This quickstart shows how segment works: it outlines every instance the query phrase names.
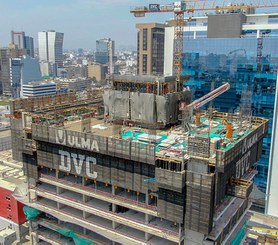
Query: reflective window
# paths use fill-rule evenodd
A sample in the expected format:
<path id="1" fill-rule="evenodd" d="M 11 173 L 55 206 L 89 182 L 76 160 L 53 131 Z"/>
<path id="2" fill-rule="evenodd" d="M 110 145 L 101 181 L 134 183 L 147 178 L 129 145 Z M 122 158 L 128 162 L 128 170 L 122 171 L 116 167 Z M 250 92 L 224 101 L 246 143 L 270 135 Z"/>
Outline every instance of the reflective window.
<path id="1" fill-rule="evenodd" d="M 218 87 L 228 81 L 231 85 L 231 89 L 224 94 L 215 99 L 212 103 L 215 108 L 224 111 L 239 110 L 242 91 L 248 87 L 252 89 L 252 109 L 253 115 L 270 118 L 269 134 L 264 138 L 263 147 L 263 155 L 258 165 L 259 173 L 255 180 L 259 187 L 265 191 L 267 178 L 268 160 L 270 148 L 272 126 L 271 126 L 273 114 L 276 84 L 278 61 L 278 37 L 264 37 L 261 39 L 247 37 L 243 38 L 218 38 L 184 39 L 183 73 L 191 75 L 191 80 L 185 84 L 193 90 L 193 98 L 198 98 L 209 92 L 214 87 Z"/>

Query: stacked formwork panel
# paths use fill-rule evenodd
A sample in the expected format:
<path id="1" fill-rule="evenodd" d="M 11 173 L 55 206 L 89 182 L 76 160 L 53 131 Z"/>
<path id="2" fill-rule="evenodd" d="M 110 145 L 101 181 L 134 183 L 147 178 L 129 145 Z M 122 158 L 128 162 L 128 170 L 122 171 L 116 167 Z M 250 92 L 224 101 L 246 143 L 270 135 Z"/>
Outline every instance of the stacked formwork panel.
<path id="1" fill-rule="evenodd" d="M 257 128 L 251 132 L 243 139 L 233 144 L 233 146 L 226 150 L 216 150 L 216 168 L 217 172 L 216 187 L 216 198 L 215 203 L 217 205 L 223 201 L 225 197 L 227 191 L 226 184 L 230 179 L 232 177 L 239 179 L 260 159 L 261 155 L 262 146 L 263 138 L 267 132 L 268 125 L 268 121 L 260 121 L 264 124 L 262 126 Z"/>
<path id="2" fill-rule="evenodd" d="M 34 155 L 30 155 L 25 153 L 22 153 L 23 159 L 23 167 L 24 173 L 27 177 L 28 175 L 28 182 L 34 185 L 37 183 L 39 177 L 39 173 L 38 168 L 37 159 Z"/>
<path id="3" fill-rule="evenodd" d="M 18 111 L 25 111 L 29 112 L 38 110 L 48 108 L 59 106 L 69 105 L 77 101 L 77 98 L 76 93 L 69 93 L 65 94 L 61 94 L 48 96 L 42 96 L 37 98 L 19 99 L 13 100 L 11 103 L 11 114 L 15 114 Z"/>
<path id="4" fill-rule="evenodd" d="M 151 93 L 144 93 L 124 91 L 111 90 L 107 91 L 104 91 L 104 99 L 105 115 L 110 117 L 116 120 L 129 121 L 143 126 L 147 128 L 153 127 L 155 124 L 157 128 L 162 128 L 169 124 L 173 124 L 178 122 L 178 110 L 177 106 L 178 102 L 182 99 L 188 102 L 192 99 L 191 98 L 189 91 L 185 91 L 178 93 L 168 93 L 164 95 L 160 95 Z"/>
<path id="5" fill-rule="evenodd" d="M 215 174 L 201 174 L 188 171 L 186 175 L 186 205 L 185 228 L 192 230 L 197 231 L 204 234 L 209 234 L 212 229 L 213 222 L 214 198 L 214 188 Z"/>
<path id="6" fill-rule="evenodd" d="M 87 133 L 83 133 L 49 127 L 36 124 L 32 124 L 33 139 L 38 141 L 37 153 L 38 165 L 44 166 L 53 169 L 62 169 L 58 166 L 63 162 L 63 166 L 62 170 L 72 174 L 82 175 L 88 178 L 92 178 L 85 169 L 86 159 L 90 157 L 96 159 L 96 164 L 91 164 L 89 171 L 91 173 L 96 172 L 97 174 L 94 179 L 111 185 L 144 193 L 157 190 L 156 185 L 157 184 L 143 181 L 146 179 L 155 177 L 155 168 L 154 164 L 155 152 L 155 147 L 150 144 L 136 142 L 132 142 L 128 140 L 100 136 Z M 73 162 L 78 160 L 73 160 L 76 155 L 79 159 L 79 166 L 82 169 L 77 172 Z M 92 149 L 94 140 L 98 142 L 97 147 Z M 83 149 L 86 145 L 87 149 Z M 83 161 L 80 161 L 80 156 Z M 75 148 L 73 149 L 73 144 Z"/>
<path id="7" fill-rule="evenodd" d="M 20 145 L 19 139 L 23 137 L 23 133 L 22 120 L 20 119 L 11 118 L 11 137 L 12 149 L 12 153 L 13 159 L 18 161 L 22 161 L 22 153 L 19 149 Z"/>
<path id="8" fill-rule="evenodd" d="M 158 213 L 160 217 L 177 223 L 184 223 L 184 215 L 185 209 L 184 211 L 185 201 L 185 178 L 186 172 L 184 171 L 178 172 L 165 169 L 156 168 L 155 175 L 158 188 L 158 200 L 157 207 Z"/>
<path id="9" fill-rule="evenodd" d="M 253 182 L 244 180 L 236 179 L 231 178 L 230 182 L 227 186 L 227 194 L 230 195 L 238 197 L 243 199 L 247 199 L 249 196 L 252 190 L 253 186 Z"/>
<path id="10" fill-rule="evenodd" d="M 28 139 L 27 137 L 27 133 L 23 130 L 22 122 L 22 118 L 17 119 L 15 118 L 11 118 L 11 128 L 12 150 L 12 155 L 13 159 L 19 161 L 23 162 L 23 170 L 25 175 L 29 176 L 29 182 L 31 179 L 31 182 L 35 183 L 38 179 L 38 173 L 37 162 L 35 157 L 33 154 L 35 147 L 35 143 L 32 139 Z"/>
<path id="11" fill-rule="evenodd" d="M 197 136 L 192 135 L 188 137 L 188 154 L 191 156 L 195 156 L 205 158 L 209 158 L 210 156 L 210 138 L 199 137 Z"/>

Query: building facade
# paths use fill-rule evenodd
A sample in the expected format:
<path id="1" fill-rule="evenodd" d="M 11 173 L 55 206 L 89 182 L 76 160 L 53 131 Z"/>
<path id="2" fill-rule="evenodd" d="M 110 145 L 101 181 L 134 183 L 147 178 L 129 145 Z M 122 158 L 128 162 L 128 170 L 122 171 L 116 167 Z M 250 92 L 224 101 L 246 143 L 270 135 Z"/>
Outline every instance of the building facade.
<path id="1" fill-rule="evenodd" d="M 266 191 L 270 149 L 272 129 L 272 121 L 274 109 L 274 101 L 276 86 L 276 78 L 278 63 L 278 49 L 276 44 L 278 40 L 278 14 L 255 14 L 227 13 L 187 19 L 184 29 L 183 74 L 191 74 L 191 79 L 187 84 L 193 91 L 194 98 L 198 98 L 209 91 L 215 86 L 217 87 L 224 82 L 228 82 L 232 85 L 230 91 L 226 94 L 216 98 L 212 105 L 217 108 L 227 112 L 232 111 L 239 111 L 243 104 L 242 92 L 248 90 L 252 90 L 251 97 L 252 97 L 251 108 L 253 115 L 266 117 L 270 119 L 270 125 L 268 134 L 264 141 L 263 155 L 257 166 L 258 173 L 254 181 L 262 191 Z M 165 74 L 172 74 L 173 60 L 173 47 L 174 27 L 166 27 L 165 50 L 166 54 L 165 63 Z M 218 27 L 221 23 L 222 27 Z"/>
<path id="2" fill-rule="evenodd" d="M 40 81 L 42 78 L 41 74 L 38 60 L 29 56 L 24 56 L 20 58 L 10 58 L 10 77 L 11 97 L 14 98 L 18 98 L 22 96 L 22 86 L 32 81 Z"/>
<path id="3" fill-rule="evenodd" d="M 95 62 L 101 64 L 108 64 L 111 56 L 112 60 L 115 55 L 115 41 L 114 41 L 109 38 L 104 38 L 96 41 L 96 47 L 95 58 Z"/>
<path id="4" fill-rule="evenodd" d="M 96 63 L 90 63 L 92 64 L 88 64 L 88 78 L 91 78 L 97 81 L 103 81 L 105 78 L 105 74 L 107 74 L 108 70 L 108 69 L 107 65 L 103 65 Z"/>
<path id="5" fill-rule="evenodd" d="M 17 45 L 19 49 L 21 49 L 25 48 L 25 32 L 22 31 L 20 32 L 11 31 L 11 39 L 12 43 L 16 44 Z"/>
<path id="6" fill-rule="evenodd" d="M 57 87 L 55 82 L 46 82 L 43 81 L 39 82 L 30 82 L 27 84 L 23 84 L 22 87 L 22 97 L 35 97 L 51 95 L 56 94 L 57 90 L 56 86 Z"/>
<path id="7" fill-rule="evenodd" d="M 29 56 L 23 56 L 21 59 L 21 84 L 26 84 L 32 81 L 40 81 L 42 78 L 39 62 L 36 58 L 32 58 Z"/>
<path id="8" fill-rule="evenodd" d="M 18 98 L 20 97 L 21 83 L 21 69 L 22 67 L 21 58 L 10 58 L 10 78 L 11 96 L 13 98 Z"/>
<path id="9" fill-rule="evenodd" d="M 18 46 L 19 49 L 26 49 L 27 55 L 34 58 L 34 45 L 33 38 L 24 34 L 26 33 L 22 31 L 20 32 L 11 31 L 11 42 Z"/>
<path id="10" fill-rule="evenodd" d="M 17 73 L 13 78 L 18 77 L 18 70 L 19 69 L 13 69 L 12 65 L 13 63 L 11 59 L 23 57 L 21 56 L 26 55 L 26 50 L 24 49 L 18 49 L 18 46 L 15 44 L 10 44 L 9 47 L 0 49 L 0 79 L 2 86 L 2 93 L 7 96 L 12 96 L 13 92 L 13 89 L 12 84 L 19 84 L 17 80 L 17 82 L 11 80 L 13 75 L 13 74 L 10 73 L 14 70 L 15 73 Z M 17 63 L 17 62 L 18 61 L 14 62 Z"/>
<path id="11" fill-rule="evenodd" d="M 51 64 L 55 64 L 58 68 L 62 68 L 63 66 L 63 42 L 64 34 L 62 33 L 51 30 L 52 31 L 47 31 L 39 32 L 38 35 L 39 58 L 41 62 L 50 62 Z"/>
<path id="12" fill-rule="evenodd" d="M 34 42 L 33 37 L 27 36 L 26 35 L 24 39 L 25 43 L 25 48 L 27 51 L 27 55 L 28 55 L 33 58 L 34 58 Z"/>
<path id="13" fill-rule="evenodd" d="M 26 217 L 23 211 L 24 205 L 14 197 L 16 196 L 17 188 L 23 184 L 25 179 L 22 168 L 22 162 L 13 161 L 8 163 L 8 159 L 11 159 L 11 153 L 8 149 L 8 151 L 2 151 L 0 153 L 2 161 L 0 165 L 1 178 L 0 181 L 0 209 L 1 235 L 0 244 L 11 244 L 16 240 L 20 241 L 20 239 L 27 231 L 27 227 L 23 225 L 26 221 Z M 10 234 L 7 236 L 4 234 Z"/>
<path id="14" fill-rule="evenodd" d="M 276 177 L 278 173 L 277 163 L 278 161 L 277 151 L 278 145 L 278 135 L 277 131 L 278 125 L 278 106 L 277 108 L 278 102 L 278 90 L 276 90 L 275 100 L 275 104 L 273 118 L 273 132 L 271 142 L 269 168 L 267 189 L 266 196 L 267 200 L 266 205 L 266 214 L 278 217 L 277 203 L 278 199 L 277 198 L 276 191 L 278 187 L 277 184 Z M 278 86 L 278 73 L 277 75 L 276 86 Z"/>
<path id="15" fill-rule="evenodd" d="M 143 24 L 136 24 L 136 26 L 139 30 L 137 36 L 137 75 L 163 75 L 164 57 L 164 35 L 165 29 L 164 25 L 155 23 L 145 23 Z"/>

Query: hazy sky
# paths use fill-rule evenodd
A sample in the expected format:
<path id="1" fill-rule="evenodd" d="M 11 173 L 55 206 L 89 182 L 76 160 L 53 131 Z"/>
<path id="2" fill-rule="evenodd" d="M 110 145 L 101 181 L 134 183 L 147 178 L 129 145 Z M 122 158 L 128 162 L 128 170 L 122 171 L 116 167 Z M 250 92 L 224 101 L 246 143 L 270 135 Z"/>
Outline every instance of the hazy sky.
<path id="1" fill-rule="evenodd" d="M 151 1 L 139 0 L 24 0 L 0 0 L 0 7 L 1 11 L 0 18 L 0 47 L 7 46 L 11 40 L 10 33 L 11 30 L 20 31 L 25 31 L 26 35 L 33 36 L 35 43 L 35 47 L 37 47 L 37 32 L 52 29 L 64 33 L 64 49 L 89 48 L 95 49 L 95 40 L 105 37 L 109 37 L 116 41 L 116 48 L 120 45 L 132 45 L 136 48 L 137 37 L 135 24 L 139 22 L 163 22 L 171 17 L 171 14 L 151 14 L 144 18 L 136 18 L 129 12 L 132 7 L 139 5 L 148 5 Z"/>
<path id="2" fill-rule="evenodd" d="M 0 47 L 7 46 L 11 40 L 10 33 L 11 30 L 18 31 L 25 31 L 26 35 L 33 36 L 35 43 L 35 47 L 37 47 L 37 35 L 38 31 L 55 30 L 64 33 L 64 49 L 75 49 L 79 48 L 94 49 L 96 40 L 105 37 L 109 37 L 116 41 L 116 48 L 122 45 L 133 45 L 135 48 L 137 44 L 137 31 L 135 27 L 135 23 L 150 22 L 156 22 L 161 23 L 173 17 L 172 13 L 149 14 L 143 18 L 136 18 L 129 12 L 132 7 L 144 5 L 146 6 L 150 3 L 156 3 L 165 4 L 173 2 L 175 0 L 157 0 L 153 1 L 147 0 L 0 0 L 0 7 L 1 11 L 0 18 Z M 275 4 L 277 0 L 272 0 Z M 244 2 L 242 0 L 237 1 Z M 271 0 L 265 0 L 267 2 Z"/>

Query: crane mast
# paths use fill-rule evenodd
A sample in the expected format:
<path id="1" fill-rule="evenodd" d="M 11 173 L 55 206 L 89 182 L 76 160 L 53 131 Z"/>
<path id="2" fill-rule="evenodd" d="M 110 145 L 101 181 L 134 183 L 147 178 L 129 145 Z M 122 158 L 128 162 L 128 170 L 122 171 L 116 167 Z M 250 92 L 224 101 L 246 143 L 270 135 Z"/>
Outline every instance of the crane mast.
<path id="1" fill-rule="evenodd" d="M 175 91 L 178 92 L 182 91 L 183 87 L 183 81 L 181 80 L 182 70 L 182 64 L 183 44 L 183 36 L 184 16 L 184 11 L 186 7 L 184 2 L 184 5 L 183 2 L 178 2 L 179 6 L 174 7 L 174 11 L 177 10 L 174 13 L 175 20 L 174 35 L 174 73 L 176 77 L 176 84 Z"/>

